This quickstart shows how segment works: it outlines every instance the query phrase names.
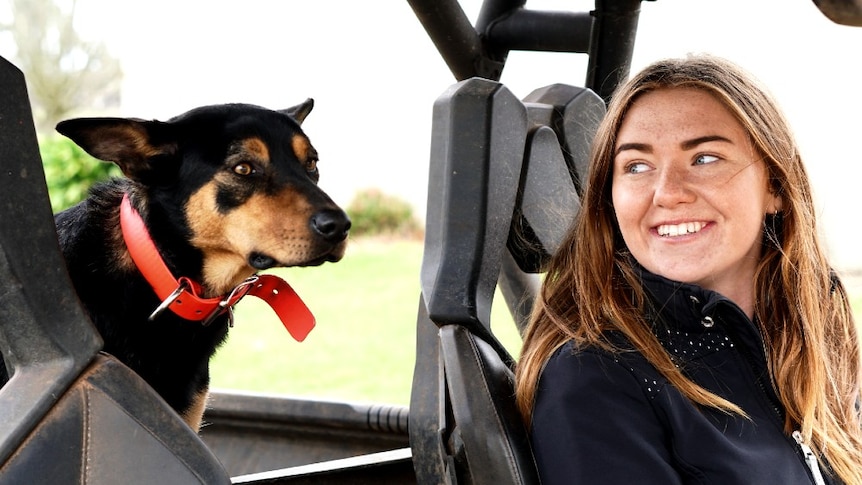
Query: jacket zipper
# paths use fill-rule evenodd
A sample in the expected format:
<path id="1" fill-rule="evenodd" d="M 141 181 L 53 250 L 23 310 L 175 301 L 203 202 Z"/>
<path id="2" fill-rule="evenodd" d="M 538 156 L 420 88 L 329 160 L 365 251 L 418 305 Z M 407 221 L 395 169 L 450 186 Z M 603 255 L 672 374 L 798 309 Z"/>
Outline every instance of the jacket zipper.
<path id="1" fill-rule="evenodd" d="M 825 485 L 824 479 L 821 473 L 817 459 L 810 447 L 804 442 L 800 431 L 793 431 L 792 436 L 798 445 L 803 455 L 804 461 L 809 468 L 816 485 Z"/>
<path id="2" fill-rule="evenodd" d="M 756 383 L 774 412 L 779 421 L 779 424 L 784 422 L 785 416 L 780 404 L 776 401 L 777 396 L 774 390 L 767 389 L 768 384 L 763 382 L 763 376 L 757 371 L 761 367 L 758 361 L 749 348 L 743 344 L 738 331 L 731 325 L 726 324 L 722 321 L 723 326 L 728 333 L 734 339 L 737 349 L 743 356 L 752 371 Z M 731 302 L 727 302 L 731 309 L 736 311 L 740 317 L 746 321 L 749 326 L 759 333 L 760 331 L 754 322 L 749 319 L 736 305 Z M 759 339 L 760 347 L 760 351 L 763 357 L 763 364 L 767 367 L 766 358 L 767 354 L 766 345 L 761 336 Z"/>
<path id="3" fill-rule="evenodd" d="M 803 460 L 810 472 L 815 485 L 827 485 L 823 477 L 816 457 L 810 447 L 805 443 L 799 430 L 792 432 L 791 436 L 797 444 L 802 455 Z M 757 365 L 754 357 L 748 349 L 737 341 L 737 347 L 745 357 L 755 374 L 755 380 L 760 389 L 770 403 L 777 417 L 783 421 L 784 415 L 779 405 L 775 403 L 762 380 L 761 376 L 756 373 Z M 766 348 L 765 343 L 761 341 L 761 349 L 765 358 L 766 354 Z M 725 330 L 730 330 L 730 326 L 725 325 Z M 754 327 L 754 322 L 748 322 Z M 740 337 L 736 335 L 737 339 Z"/>

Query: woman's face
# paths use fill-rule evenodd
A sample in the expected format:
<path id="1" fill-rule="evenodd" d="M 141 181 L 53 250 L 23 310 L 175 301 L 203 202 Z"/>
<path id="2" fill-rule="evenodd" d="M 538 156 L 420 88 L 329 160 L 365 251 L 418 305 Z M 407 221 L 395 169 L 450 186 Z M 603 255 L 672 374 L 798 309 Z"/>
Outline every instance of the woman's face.
<path id="1" fill-rule="evenodd" d="M 649 271 L 673 280 L 695 284 L 719 292 L 734 301 L 750 314 L 752 306 L 754 273 L 761 253 L 762 230 L 765 213 L 780 210 L 780 200 L 769 193 L 766 166 L 751 143 L 744 128 L 724 105 L 706 91 L 693 88 L 666 88 L 642 94 L 630 107 L 621 124 L 614 149 L 612 184 L 612 197 L 618 223 L 625 243 L 637 261 Z"/>

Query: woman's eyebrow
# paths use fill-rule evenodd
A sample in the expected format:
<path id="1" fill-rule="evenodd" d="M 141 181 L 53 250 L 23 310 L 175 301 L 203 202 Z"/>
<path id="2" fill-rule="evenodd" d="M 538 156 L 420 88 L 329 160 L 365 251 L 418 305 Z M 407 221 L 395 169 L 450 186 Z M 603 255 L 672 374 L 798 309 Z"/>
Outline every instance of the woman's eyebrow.
<path id="1" fill-rule="evenodd" d="M 699 137 L 689 140 L 683 141 L 679 146 L 684 150 L 689 150 L 694 148 L 701 144 L 716 141 L 724 142 L 729 143 L 734 143 L 729 139 L 719 135 L 708 135 L 706 136 Z"/>
<path id="2" fill-rule="evenodd" d="M 692 149 L 702 144 L 715 141 L 730 143 L 734 143 L 729 139 L 720 135 L 707 135 L 683 141 L 680 144 L 681 149 L 686 150 Z M 632 150 L 647 153 L 652 153 L 653 150 L 651 145 L 647 143 L 635 142 L 621 144 L 617 147 L 614 154 L 615 156 L 626 150 Z"/>
<path id="3" fill-rule="evenodd" d="M 618 155 L 622 152 L 628 150 L 633 150 L 648 153 L 652 153 L 652 147 L 646 143 L 641 143 L 634 142 L 630 143 L 625 143 L 618 146 L 615 151 L 614 156 Z"/>

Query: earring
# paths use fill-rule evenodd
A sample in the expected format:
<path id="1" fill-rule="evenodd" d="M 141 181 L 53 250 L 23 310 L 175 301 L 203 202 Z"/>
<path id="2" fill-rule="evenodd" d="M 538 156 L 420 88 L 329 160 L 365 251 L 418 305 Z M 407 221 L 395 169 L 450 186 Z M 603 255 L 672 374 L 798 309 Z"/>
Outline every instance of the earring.
<path id="1" fill-rule="evenodd" d="M 780 236 L 783 232 L 783 215 L 781 211 L 776 209 L 774 212 L 768 212 L 764 218 L 764 225 L 765 237 L 770 244 L 780 247 Z"/>

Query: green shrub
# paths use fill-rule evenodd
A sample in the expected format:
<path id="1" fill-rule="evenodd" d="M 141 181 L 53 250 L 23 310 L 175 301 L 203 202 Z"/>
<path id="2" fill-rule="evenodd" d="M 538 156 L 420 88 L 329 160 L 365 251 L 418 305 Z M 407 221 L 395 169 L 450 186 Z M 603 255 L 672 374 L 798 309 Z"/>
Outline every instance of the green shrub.
<path id="1" fill-rule="evenodd" d="M 40 139 L 39 144 L 52 210 L 56 213 L 77 203 L 85 198 L 90 187 L 96 182 L 115 176 L 122 176 L 121 172 L 115 164 L 98 160 L 92 157 L 70 140 L 66 138 L 56 136 Z"/>
<path id="2" fill-rule="evenodd" d="M 415 237 L 421 234 L 420 223 L 415 219 L 412 206 L 407 202 L 397 197 L 385 194 L 380 189 L 363 189 L 356 194 L 346 210 L 352 222 L 351 235 L 356 236 L 365 236 L 386 235 L 404 237 Z"/>

